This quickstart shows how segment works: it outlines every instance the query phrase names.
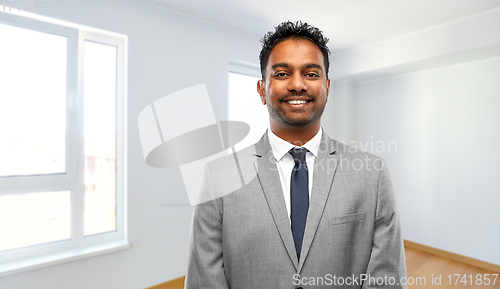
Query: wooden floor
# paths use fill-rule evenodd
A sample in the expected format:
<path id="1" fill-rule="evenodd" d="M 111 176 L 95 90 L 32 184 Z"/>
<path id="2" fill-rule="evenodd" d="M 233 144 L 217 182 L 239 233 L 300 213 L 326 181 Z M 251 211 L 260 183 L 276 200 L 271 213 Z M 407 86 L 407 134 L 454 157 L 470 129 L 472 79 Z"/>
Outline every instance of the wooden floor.
<path id="1" fill-rule="evenodd" d="M 495 275 L 490 275 L 495 274 L 500 275 L 499 273 L 490 271 L 480 268 L 465 264 L 446 258 L 438 256 L 411 248 L 405 247 L 406 256 L 407 272 L 409 284 L 416 283 L 407 287 L 412 288 L 445 288 L 449 289 L 454 288 L 483 288 L 485 289 L 500 288 L 500 276 L 496 280 L 495 285 L 492 285 Z M 437 281 L 435 278 L 441 276 L 441 285 L 436 285 Z M 490 284 L 485 286 L 485 276 L 490 279 Z M 425 278 L 426 283 L 424 285 L 422 277 Z M 433 285 L 432 279 L 436 280 Z M 458 275 L 453 274 L 459 274 L 459 278 L 457 282 Z M 481 280 L 483 281 L 482 285 L 476 285 L 481 284 Z M 448 277 L 451 273 L 451 279 Z M 480 281 L 478 273 L 481 277 Z M 487 276 L 486 274 L 491 274 Z"/>
<path id="2" fill-rule="evenodd" d="M 449 289 L 456 288 L 467 288 L 500 289 L 500 280 L 499 273 L 490 271 L 442 257 L 412 248 L 405 247 L 406 256 L 407 272 L 409 288 L 413 289 L 436 288 L 445 288 Z M 184 277 L 179 278 L 147 289 L 183 289 L 184 285 Z M 489 285 L 485 285 L 485 277 L 490 279 Z M 436 278 L 441 276 L 441 285 L 439 285 Z M 494 286 L 495 275 L 490 274 L 498 274 Z M 482 277 L 480 282 L 478 274 Z"/>

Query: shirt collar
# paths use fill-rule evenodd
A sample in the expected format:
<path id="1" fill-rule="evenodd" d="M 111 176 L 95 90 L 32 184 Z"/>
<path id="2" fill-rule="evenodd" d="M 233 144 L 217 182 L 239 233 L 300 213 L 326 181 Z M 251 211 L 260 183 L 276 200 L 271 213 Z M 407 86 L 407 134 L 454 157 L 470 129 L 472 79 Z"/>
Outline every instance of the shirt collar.
<path id="1" fill-rule="evenodd" d="M 277 161 L 280 161 L 295 145 L 292 144 L 282 139 L 277 136 L 268 128 L 268 137 L 274 156 Z M 305 144 L 301 147 L 305 148 L 310 152 L 316 157 L 318 152 L 322 136 L 322 129 L 321 126 L 316 135 L 310 140 Z"/>

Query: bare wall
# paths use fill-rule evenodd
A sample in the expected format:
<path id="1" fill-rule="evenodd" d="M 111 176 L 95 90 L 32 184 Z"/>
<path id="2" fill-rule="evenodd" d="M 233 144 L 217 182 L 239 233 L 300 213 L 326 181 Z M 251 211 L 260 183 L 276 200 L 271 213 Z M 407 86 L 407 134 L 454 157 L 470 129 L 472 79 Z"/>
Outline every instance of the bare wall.
<path id="1" fill-rule="evenodd" d="M 500 184 L 498 180 L 500 173 L 500 97 L 500 58 L 491 58 L 485 60 L 361 82 L 357 84 L 355 94 L 356 134 L 357 142 L 364 145 L 374 143 L 373 150 L 387 160 L 394 185 L 402 221 L 403 237 L 411 241 L 500 265 L 500 251 L 498 244 L 500 237 Z M 397 141 L 397 148 L 387 146 L 390 141 Z M 385 149 L 379 149 L 382 143 Z"/>

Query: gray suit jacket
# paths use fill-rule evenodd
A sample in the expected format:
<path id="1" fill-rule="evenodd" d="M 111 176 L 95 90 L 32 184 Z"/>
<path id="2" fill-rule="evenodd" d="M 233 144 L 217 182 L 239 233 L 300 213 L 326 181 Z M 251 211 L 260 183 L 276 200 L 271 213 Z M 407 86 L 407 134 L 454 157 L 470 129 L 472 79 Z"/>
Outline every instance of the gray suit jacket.
<path id="1" fill-rule="evenodd" d="M 388 170 L 382 159 L 368 153 L 362 152 L 331 139 L 324 132 L 315 164 L 313 186 L 301 253 L 299 261 L 297 257 L 276 163 L 266 133 L 258 143 L 231 156 L 220 158 L 208 164 L 204 171 L 202 191 L 216 199 L 195 206 L 189 245 L 188 268 L 185 288 L 193 289 L 254 288 L 406 288 L 399 280 L 406 275 L 404 252 L 398 212 Z M 217 193 L 244 172 L 254 171 L 254 178 L 247 181 L 232 193 L 217 198 Z M 240 171 L 236 175 L 230 164 L 237 158 Z"/>

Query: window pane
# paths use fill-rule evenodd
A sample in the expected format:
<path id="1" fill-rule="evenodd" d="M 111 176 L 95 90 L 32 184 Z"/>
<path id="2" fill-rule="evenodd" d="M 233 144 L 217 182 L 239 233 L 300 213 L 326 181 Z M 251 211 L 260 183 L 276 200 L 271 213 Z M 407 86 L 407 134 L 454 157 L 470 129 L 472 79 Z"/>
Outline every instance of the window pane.
<path id="1" fill-rule="evenodd" d="M 85 189 L 84 235 L 88 235 L 112 231 L 116 230 L 115 155 L 116 139 L 116 64 L 117 54 L 116 47 L 86 41 L 84 45 L 84 143 L 85 169 L 84 181 Z"/>
<path id="2" fill-rule="evenodd" d="M 65 151 L 66 131 L 66 91 L 67 69 L 67 38 L 60 36 L 17 27 L 8 25 L 0 24 L 1 53 L 0 58 L 0 137 L 0 177 L 5 176 L 50 174 L 65 173 L 66 169 Z"/>
<path id="3" fill-rule="evenodd" d="M 269 126 L 269 117 L 266 106 L 262 104 L 260 97 L 256 89 L 257 83 L 260 78 L 236 73 L 229 72 L 229 99 L 228 110 L 229 120 L 236 120 L 246 122 L 250 127 L 250 131 L 247 137 L 239 143 L 235 145 L 235 150 L 238 151 L 251 145 L 259 141 L 265 131 Z"/>
<path id="4" fill-rule="evenodd" d="M 7 195 L 0 196 L 0 251 L 57 241 L 70 239 L 71 201 L 70 191 L 61 191 L 59 192 L 49 192 Z"/>

